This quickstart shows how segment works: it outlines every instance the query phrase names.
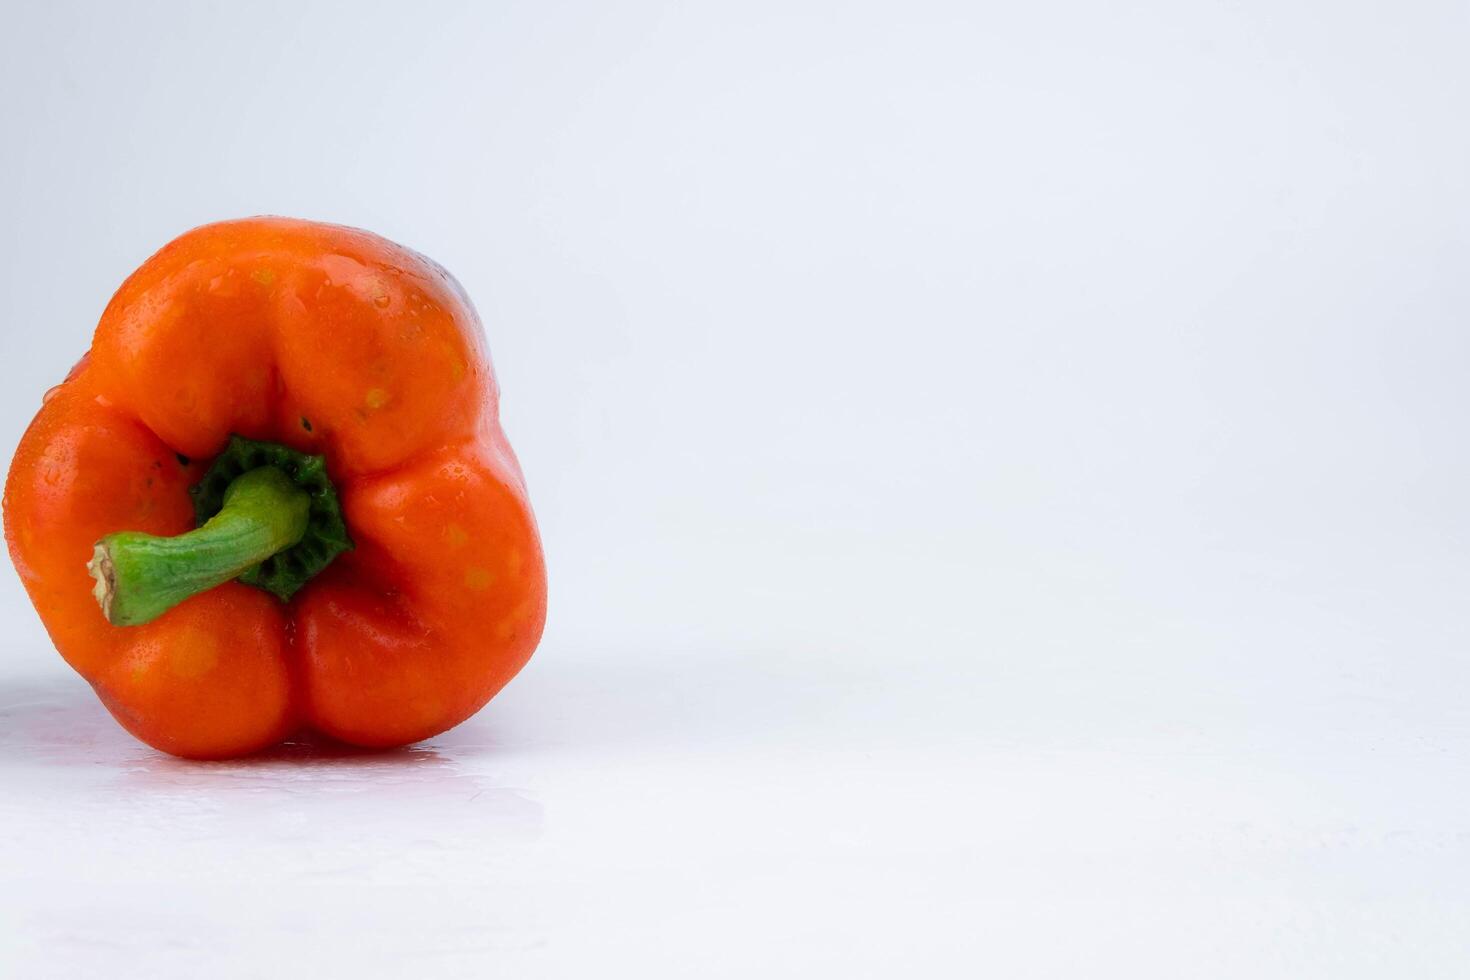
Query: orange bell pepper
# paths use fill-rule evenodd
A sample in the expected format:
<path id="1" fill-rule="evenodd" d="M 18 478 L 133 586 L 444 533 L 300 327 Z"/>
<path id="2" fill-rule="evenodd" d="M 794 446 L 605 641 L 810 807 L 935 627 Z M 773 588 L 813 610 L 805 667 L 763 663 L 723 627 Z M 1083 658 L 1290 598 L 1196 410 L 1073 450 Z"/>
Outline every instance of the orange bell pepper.
<path id="1" fill-rule="evenodd" d="M 305 728 L 362 746 L 393 747 L 438 734 L 474 714 L 525 665 L 541 636 L 547 600 L 543 554 L 518 463 L 498 423 L 498 392 L 476 314 L 458 282 L 427 258 L 364 231 L 289 219 L 259 218 L 209 225 L 186 233 L 152 257 L 123 284 L 102 315 L 89 353 L 46 398 L 14 456 L 5 489 L 4 526 L 11 557 L 55 645 L 126 729 L 155 748 L 189 758 L 231 757 L 257 751 Z"/>

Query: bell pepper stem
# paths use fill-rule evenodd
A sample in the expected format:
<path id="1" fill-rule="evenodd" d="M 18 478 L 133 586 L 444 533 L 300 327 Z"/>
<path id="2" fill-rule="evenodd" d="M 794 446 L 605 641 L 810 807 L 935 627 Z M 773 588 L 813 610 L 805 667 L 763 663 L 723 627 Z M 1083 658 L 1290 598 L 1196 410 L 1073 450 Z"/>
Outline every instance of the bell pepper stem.
<path id="1" fill-rule="evenodd" d="M 161 537 L 139 532 L 125 531 L 107 535 L 98 542 L 88 568 L 96 583 L 94 594 L 107 620 L 114 625 L 127 626 L 148 623 L 187 598 L 232 580 L 265 559 L 300 542 L 307 529 L 310 496 L 274 467 L 266 466 L 245 473 L 234 480 L 225 492 L 223 509 L 197 529 L 174 537 Z"/>

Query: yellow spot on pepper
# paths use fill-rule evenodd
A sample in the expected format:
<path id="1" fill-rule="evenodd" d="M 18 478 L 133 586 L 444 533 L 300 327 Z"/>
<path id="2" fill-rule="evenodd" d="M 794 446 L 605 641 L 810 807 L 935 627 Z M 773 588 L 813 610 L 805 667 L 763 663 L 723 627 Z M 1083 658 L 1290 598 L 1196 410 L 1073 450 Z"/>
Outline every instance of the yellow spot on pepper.
<path id="1" fill-rule="evenodd" d="M 219 660 L 218 643 L 212 635 L 201 630 L 191 629 L 184 632 L 171 642 L 167 655 L 169 668 L 172 674 L 183 679 L 196 679 L 214 669 Z"/>
<path id="2" fill-rule="evenodd" d="M 487 569 L 478 566 L 467 569 L 464 578 L 466 587 L 473 591 L 479 592 L 484 591 L 492 585 L 495 579 L 494 574 Z"/>
<path id="3" fill-rule="evenodd" d="M 469 536 L 463 527 L 455 523 L 448 523 L 443 530 L 443 536 L 449 546 L 456 549 L 465 546 L 469 540 Z"/>
<path id="4" fill-rule="evenodd" d="M 464 380 L 467 372 L 467 367 L 465 359 L 459 345 L 452 341 L 445 340 L 440 342 L 444 356 L 448 363 L 453 381 L 457 383 Z"/>
<path id="5" fill-rule="evenodd" d="M 367 391 L 365 398 L 365 403 L 368 408 L 375 410 L 380 409 L 388 403 L 390 396 L 386 390 L 381 388 L 372 388 Z"/>
<path id="6" fill-rule="evenodd" d="M 410 699 L 408 705 L 415 716 L 420 719 L 421 723 L 428 724 L 434 723 L 441 719 L 444 712 L 442 700 L 427 696 L 419 696 Z"/>
<path id="7" fill-rule="evenodd" d="M 497 638 L 504 640 L 511 638 L 520 626 L 530 615 L 533 605 L 528 601 L 523 601 L 514 608 L 511 613 L 498 623 L 495 630 Z"/>

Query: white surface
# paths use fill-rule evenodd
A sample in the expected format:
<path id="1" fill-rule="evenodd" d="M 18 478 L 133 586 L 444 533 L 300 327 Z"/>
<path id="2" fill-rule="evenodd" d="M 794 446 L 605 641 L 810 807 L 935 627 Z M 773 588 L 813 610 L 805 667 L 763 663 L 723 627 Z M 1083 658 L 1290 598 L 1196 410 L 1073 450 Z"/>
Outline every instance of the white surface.
<path id="1" fill-rule="evenodd" d="M 390 756 L 323 757 L 301 748 L 233 765 L 181 764 L 131 742 L 57 660 L 10 570 L 0 576 L 0 974 L 19 976 L 381 976 L 1462 977 L 1470 951 L 1470 694 L 1465 431 L 1470 299 L 1470 19 L 1460 3 L 1056 3 L 438 5 L 410 16 L 403 6 L 26 4 L 0 31 L 0 448 L 12 447 L 43 393 L 74 361 L 112 290 L 154 247 L 203 220 L 270 211 L 363 225 L 423 250 L 453 270 L 482 309 L 547 546 L 553 596 L 546 642 L 523 676 L 475 720 L 423 747 Z"/>

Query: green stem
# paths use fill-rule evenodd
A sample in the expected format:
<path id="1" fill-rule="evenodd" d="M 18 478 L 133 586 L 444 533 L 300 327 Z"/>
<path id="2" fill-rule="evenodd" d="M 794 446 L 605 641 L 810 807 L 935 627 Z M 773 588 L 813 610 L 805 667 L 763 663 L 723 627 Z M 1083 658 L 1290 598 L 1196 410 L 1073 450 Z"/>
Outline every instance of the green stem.
<path id="1" fill-rule="evenodd" d="M 298 543 L 307 530 L 310 496 L 274 466 L 262 466 L 237 477 L 225 491 L 223 509 L 196 530 L 173 537 L 160 537 L 138 532 L 121 532 L 107 535 L 98 542 L 88 568 L 97 583 L 93 591 L 109 623 L 121 626 L 146 624 L 189 597 L 233 579 L 273 555 Z"/>

